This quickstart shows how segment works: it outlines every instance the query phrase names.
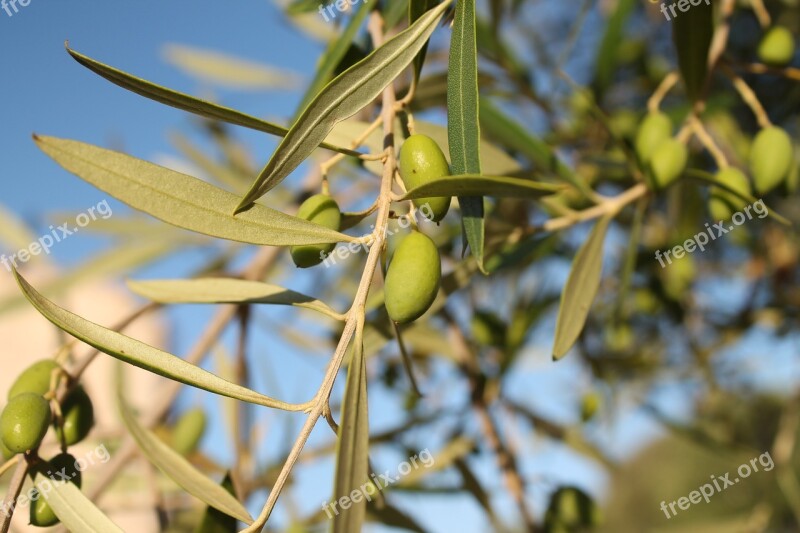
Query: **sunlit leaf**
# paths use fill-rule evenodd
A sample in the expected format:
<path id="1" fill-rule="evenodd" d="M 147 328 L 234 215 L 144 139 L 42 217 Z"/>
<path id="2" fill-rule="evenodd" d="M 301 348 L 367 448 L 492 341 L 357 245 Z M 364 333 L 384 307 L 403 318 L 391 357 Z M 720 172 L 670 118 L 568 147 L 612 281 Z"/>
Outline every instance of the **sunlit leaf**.
<path id="1" fill-rule="evenodd" d="M 346 387 L 342 407 L 342 417 L 340 423 L 337 447 L 336 477 L 334 487 L 334 500 L 350 495 L 354 490 L 368 492 L 374 487 L 362 488 L 371 483 L 369 476 L 369 433 L 368 418 L 366 361 L 360 331 L 355 335 L 353 357 L 348 367 Z M 366 498 L 358 502 L 354 501 L 349 509 L 340 511 L 333 519 L 333 533 L 350 533 L 361 530 L 366 511 Z"/>
<path id="2" fill-rule="evenodd" d="M 239 205 L 239 210 L 249 205 L 281 182 L 309 156 L 315 146 L 322 142 L 337 123 L 353 115 L 370 103 L 405 69 L 432 34 L 450 2 L 445 2 L 423 16 L 412 26 L 385 43 L 366 58 L 338 76 L 319 93 L 304 111 L 292 127 Z"/>
<path id="3" fill-rule="evenodd" d="M 185 280 L 164 280 L 128 281 L 129 288 L 136 293 L 153 301 L 170 304 L 185 303 L 218 303 L 287 305 L 311 309 L 329 316 L 337 316 L 336 312 L 323 302 L 310 297 L 279 286 L 255 281 L 230 278 L 200 278 Z"/>
<path id="4" fill-rule="evenodd" d="M 188 74 L 220 85 L 237 89 L 257 90 L 272 89 L 292 89 L 297 87 L 300 81 L 299 77 L 294 73 L 217 52 L 183 45 L 170 44 L 165 46 L 164 53 L 168 61 Z"/>
<path id="5" fill-rule="evenodd" d="M 402 200 L 430 197 L 456 195 L 460 197 L 465 196 L 524 197 L 536 198 L 554 193 L 563 190 L 562 186 L 511 177 L 477 175 L 473 174 L 465 174 L 442 177 L 425 183 L 408 191 L 402 196 Z"/>
<path id="6" fill-rule="evenodd" d="M 553 353 L 553 358 L 557 360 L 563 357 L 575 343 L 583 329 L 592 304 L 598 291 L 601 277 L 603 257 L 603 246 L 608 228 L 612 217 L 605 216 L 597 222 L 590 235 L 580 248 L 573 262 L 572 269 L 563 291 L 556 326 Z"/>
<path id="7" fill-rule="evenodd" d="M 201 180 L 130 156 L 77 141 L 38 136 L 34 139 L 41 149 L 67 170 L 132 207 L 173 225 L 210 236 L 253 244 L 282 246 L 350 241 L 352 238 L 319 225 L 258 205 L 235 217 L 232 214 L 239 199 L 233 194 L 213 186 Z"/>
<path id="8" fill-rule="evenodd" d="M 165 475 L 190 494 L 212 507 L 228 515 L 248 524 L 254 521 L 242 504 L 225 489 L 201 473 L 183 456 L 168 446 L 152 432 L 140 425 L 120 393 L 118 400 L 123 422 L 145 456 L 154 465 Z"/>
<path id="9" fill-rule="evenodd" d="M 123 88 L 160 103 L 198 115 L 283 137 L 288 133 L 288 129 L 282 126 L 265 121 L 238 111 L 193 97 L 155 84 L 95 60 L 67 47 L 67 52 L 79 63 L 109 81 Z M 321 147 L 351 155 L 358 156 L 357 152 L 340 147 L 330 145 L 322 143 Z"/>
<path id="10" fill-rule="evenodd" d="M 125 533 L 115 524 L 83 494 L 79 488 L 73 483 L 52 480 L 44 470 L 46 463 L 41 463 L 40 468 L 33 468 L 34 485 L 40 494 L 47 502 L 64 526 L 74 533 Z"/>
<path id="11" fill-rule="evenodd" d="M 89 345 L 119 360 L 172 380 L 218 394 L 254 404 L 294 411 L 300 410 L 299 407 L 264 396 L 253 391 L 222 379 L 180 358 L 139 341 L 89 321 L 56 305 L 37 292 L 17 271 L 13 272 L 20 288 L 27 299 L 40 313 L 57 327 Z"/>
<path id="12" fill-rule="evenodd" d="M 364 20 L 372 7 L 368 2 L 363 2 L 351 17 L 347 25 L 340 35 L 331 42 L 319 61 L 315 76 L 302 98 L 299 108 L 302 112 L 314 98 L 334 76 L 337 67 L 344 57 L 355 38 Z"/>

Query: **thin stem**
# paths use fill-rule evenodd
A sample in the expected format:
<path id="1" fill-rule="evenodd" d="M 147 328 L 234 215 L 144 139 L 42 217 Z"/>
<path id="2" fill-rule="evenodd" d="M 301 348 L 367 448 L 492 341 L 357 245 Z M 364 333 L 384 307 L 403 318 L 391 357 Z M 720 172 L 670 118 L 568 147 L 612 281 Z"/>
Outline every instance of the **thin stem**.
<path id="1" fill-rule="evenodd" d="M 29 466 L 27 461 L 19 461 L 15 470 L 5 497 L 3 501 L 2 510 L 0 510 L 0 515 L 2 515 L 2 523 L 0 526 L 0 533 L 7 533 L 9 529 L 14 512 L 17 500 L 22 489 Z"/>
<path id="2" fill-rule="evenodd" d="M 662 101 L 673 87 L 676 85 L 680 78 L 677 72 L 672 72 L 668 73 L 661 82 L 656 90 L 648 100 L 647 105 L 648 110 L 650 113 L 654 113 L 658 112 Z"/>
<path id="3" fill-rule="evenodd" d="M 252 525 L 244 529 L 241 533 L 254 533 L 260 531 L 266 524 L 289 477 L 318 420 L 329 408 L 329 399 L 348 346 L 359 328 L 363 328 L 367 298 L 382 254 L 382 242 L 375 240 L 381 244 L 370 248 L 365 267 L 352 306 L 348 312 L 343 332 L 306 420 L 271 490 L 267 500 L 260 514 Z M 370 237 L 374 239 L 387 231 L 391 201 L 391 188 L 396 165 L 394 150 L 395 89 L 392 83 L 383 92 L 381 119 L 383 124 L 385 152 L 384 168 L 379 196 L 379 210 L 375 229 Z M 368 27 L 376 48 L 383 42 L 383 19 L 379 12 L 372 12 Z"/>
<path id="4" fill-rule="evenodd" d="M 754 92 L 741 77 L 736 74 L 728 65 L 722 63 L 721 69 L 731 80 L 735 88 L 739 93 L 745 103 L 749 106 L 756 118 L 758 123 L 762 128 L 766 128 L 772 125 L 767 113 Z"/>

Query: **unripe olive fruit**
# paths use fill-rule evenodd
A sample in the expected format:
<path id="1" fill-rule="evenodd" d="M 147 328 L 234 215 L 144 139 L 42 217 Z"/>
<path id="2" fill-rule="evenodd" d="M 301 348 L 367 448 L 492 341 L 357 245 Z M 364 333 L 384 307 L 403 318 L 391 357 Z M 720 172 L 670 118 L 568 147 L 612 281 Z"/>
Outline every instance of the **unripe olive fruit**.
<path id="1" fill-rule="evenodd" d="M 637 132 L 635 140 L 635 149 L 641 163 L 645 165 L 649 163 L 655 150 L 672 136 L 672 123 L 668 116 L 661 112 L 648 113 L 641 123 Z"/>
<path id="2" fill-rule="evenodd" d="M 758 46 L 757 53 L 760 60 L 764 63 L 775 66 L 784 66 L 791 62 L 794 56 L 795 50 L 795 45 L 794 38 L 790 30 L 782 26 L 774 26 L 764 35 Z"/>
<path id="3" fill-rule="evenodd" d="M 188 455 L 194 452 L 197 448 L 205 432 L 207 420 L 204 410 L 196 408 L 186 412 L 179 418 L 174 427 L 172 433 L 172 446 L 174 450 L 183 455 Z"/>
<path id="4" fill-rule="evenodd" d="M 665 141 L 653 152 L 650 164 L 651 175 L 656 188 L 662 189 L 667 187 L 680 177 L 686 166 L 688 159 L 688 152 L 686 146 L 678 140 L 672 138 Z"/>
<path id="5" fill-rule="evenodd" d="M 750 158 L 750 166 L 755 188 L 761 194 L 767 193 L 779 185 L 788 176 L 794 159 L 792 143 L 788 134 L 783 129 L 774 126 L 762 129 L 756 136 L 751 147 Z"/>
<path id="6" fill-rule="evenodd" d="M 715 186 L 710 189 L 709 210 L 714 221 L 728 221 L 737 212 L 744 208 L 747 203 L 738 196 L 731 192 L 720 187 Z M 751 188 L 748 177 L 744 173 L 738 169 L 733 167 L 729 167 L 718 172 L 716 176 L 717 181 L 724 183 L 736 191 L 746 195 L 751 195 Z"/>
<path id="7" fill-rule="evenodd" d="M 22 393 L 28 392 L 43 395 L 50 390 L 50 385 L 53 372 L 60 367 L 53 359 L 46 359 L 37 362 L 29 367 L 19 375 L 9 390 L 8 395 L 9 400 Z"/>
<path id="8" fill-rule="evenodd" d="M 82 479 L 81 471 L 77 469 L 75 457 L 67 453 L 61 453 L 53 458 L 41 469 L 42 473 L 46 475 L 56 482 L 64 482 L 63 476 L 67 477 L 69 482 L 74 484 L 79 488 L 81 487 Z M 32 503 L 30 509 L 30 524 L 37 527 L 51 527 L 59 523 L 59 520 L 43 496 L 40 493 L 37 498 Z"/>
<path id="9" fill-rule="evenodd" d="M 94 414 L 92 401 L 82 386 L 78 386 L 69 393 L 62 406 L 62 410 L 63 426 L 56 429 L 60 438 L 69 446 L 84 440 L 91 430 L 94 424 Z"/>
<path id="10" fill-rule="evenodd" d="M 0 441 L 0 451 L 4 460 L 8 460 L 12 458 L 16 454 L 7 448 L 1 438 Z"/>
<path id="11" fill-rule="evenodd" d="M 592 391 L 585 394 L 581 399 L 581 419 L 585 422 L 593 418 L 601 406 L 602 400 L 601 396 L 596 392 Z"/>
<path id="12" fill-rule="evenodd" d="M 389 317 L 394 321 L 401 324 L 412 322 L 424 314 L 435 300 L 441 281 L 441 264 L 438 249 L 432 240 L 424 234 L 415 231 L 406 236 L 399 244 L 389 265 L 386 277 L 384 290 L 385 304 Z"/>
<path id="13" fill-rule="evenodd" d="M 302 203 L 297 214 L 299 218 L 310 221 L 336 231 L 340 230 L 341 218 L 341 212 L 337 203 L 332 197 L 324 194 L 317 194 L 309 198 Z M 329 254 L 335 248 L 335 243 L 328 244 L 306 245 L 293 246 L 290 251 L 294 264 L 301 268 L 307 268 L 317 265 L 323 261 L 323 255 Z"/>
<path id="14" fill-rule="evenodd" d="M 402 146 L 399 159 L 400 174 L 407 191 L 433 180 L 450 175 L 449 167 L 444 154 L 436 142 L 429 137 L 421 134 L 415 134 L 406 139 Z M 424 214 L 436 222 L 441 221 L 448 212 L 451 201 L 451 197 L 433 197 L 431 198 L 421 198 L 411 201 L 420 211 L 427 204 L 429 212 Z"/>
<path id="15" fill-rule="evenodd" d="M 580 531 L 599 524 L 600 520 L 600 513 L 598 508 L 591 498 L 580 489 L 573 487 L 561 487 L 551 497 L 545 519 L 545 526 L 547 531 Z"/>
<path id="16" fill-rule="evenodd" d="M 23 453 L 37 448 L 44 437 L 51 421 L 51 412 L 49 403 L 41 395 L 29 392 L 20 394 L 10 400 L 0 417 L 0 437 L 7 448 L 14 453 Z"/>

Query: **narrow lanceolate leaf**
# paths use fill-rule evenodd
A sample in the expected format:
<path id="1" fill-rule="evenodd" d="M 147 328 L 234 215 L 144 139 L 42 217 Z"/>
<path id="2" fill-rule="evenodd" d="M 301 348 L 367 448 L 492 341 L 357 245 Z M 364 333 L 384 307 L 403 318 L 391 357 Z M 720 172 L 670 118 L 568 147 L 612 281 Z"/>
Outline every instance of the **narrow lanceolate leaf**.
<path id="1" fill-rule="evenodd" d="M 222 379 L 215 375 L 187 362 L 180 358 L 139 341 L 89 321 L 56 305 L 37 292 L 15 269 L 14 275 L 20 288 L 25 296 L 37 311 L 60 329 L 95 348 L 121 361 L 175 381 L 224 396 L 255 404 L 297 412 L 301 407 L 276 400 Z"/>
<path id="2" fill-rule="evenodd" d="M 575 257 L 571 271 L 565 287 L 562 293 L 560 307 L 557 319 L 553 352 L 553 358 L 557 360 L 563 357 L 575 343 L 584 327 L 589 311 L 597 293 L 601 278 L 604 240 L 612 217 L 607 216 L 600 219 L 593 229 L 588 239 L 583 244 Z"/>
<path id="3" fill-rule="evenodd" d="M 311 154 L 315 146 L 322 142 L 337 123 L 353 115 L 373 101 L 410 63 L 432 34 L 450 2 L 446 1 L 424 15 L 413 25 L 382 45 L 368 56 L 335 78 L 312 101 L 294 124 L 237 208 L 240 211 L 280 183 Z"/>
<path id="4" fill-rule="evenodd" d="M 167 88 L 158 85 L 97 61 L 67 47 L 67 52 L 80 64 L 116 85 L 157 102 L 204 117 L 236 125 L 282 137 L 288 133 L 288 129 L 282 126 L 268 122 L 227 107 L 222 106 Z M 345 148 L 328 144 L 322 142 L 321 147 L 349 155 L 358 156 L 358 152 Z"/>
<path id="5" fill-rule="evenodd" d="M 166 280 L 128 281 L 129 288 L 134 292 L 153 301 L 166 304 L 193 303 L 265 304 L 296 306 L 311 309 L 332 317 L 339 315 L 324 302 L 279 286 L 255 281 L 227 278 L 201 278 L 188 280 Z"/>
<path id="6" fill-rule="evenodd" d="M 456 7 L 449 58 L 447 103 L 448 111 L 448 133 L 452 170 L 452 174 L 481 174 L 479 108 L 478 78 L 475 0 L 459 0 Z M 483 272 L 484 224 L 483 199 L 478 196 L 459 196 L 459 202 L 462 213 L 462 220 L 467 242 L 478 265 Z"/>
<path id="7" fill-rule="evenodd" d="M 253 520 L 243 505 L 225 489 L 199 472 L 188 460 L 168 446 L 149 430 L 141 426 L 120 394 L 119 399 L 119 408 L 126 427 L 137 443 L 139 448 L 149 461 L 168 477 L 187 492 L 212 507 L 247 524 L 251 524 Z"/>
<path id="8" fill-rule="evenodd" d="M 350 495 L 354 489 L 368 495 L 375 488 L 370 486 L 368 453 L 369 449 L 369 438 L 367 394 L 366 360 L 363 347 L 363 336 L 359 328 L 354 341 L 354 351 L 348 371 L 338 438 L 336 476 L 334 487 L 334 502 L 341 497 Z M 352 506 L 346 510 L 342 510 L 333 518 L 332 533 L 349 533 L 361 531 L 366 513 L 366 498 L 357 503 L 353 500 Z"/>
<path id="9" fill-rule="evenodd" d="M 497 197 L 523 197 L 536 198 L 556 193 L 563 190 L 563 186 L 537 182 L 530 180 L 511 177 L 493 176 L 487 176 L 476 174 L 465 174 L 442 177 L 425 183 L 409 191 L 402 196 L 402 200 L 441 196 L 474 196 L 483 195 Z"/>
<path id="10" fill-rule="evenodd" d="M 355 39 L 364 19 L 372 8 L 369 2 L 363 2 L 352 16 L 343 32 L 337 38 L 332 41 L 321 58 L 314 79 L 301 100 L 300 109 L 304 109 L 334 76 L 337 67 L 347 53 L 349 48 Z"/>
<path id="11" fill-rule="evenodd" d="M 408 8 L 409 16 L 409 24 L 413 24 L 415 22 L 427 11 L 432 7 L 433 0 L 410 0 Z M 419 81 L 427 50 L 427 42 L 414 59 L 414 83 L 418 83 Z"/>
<path id="12" fill-rule="evenodd" d="M 122 529 L 114 523 L 84 495 L 74 483 L 55 481 L 48 476 L 43 462 L 40 467 L 33 469 L 35 487 L 44 498 L 65 527 L 73 533 L 124 533 Z"/>
<path id="13" fill-rule="evenodd" d="M 702 2 L 677 18 L 672 22 L 673 39 L 677 54 L 680 71 L 688 95 L 693 102 L 702 96 L 708 77 L 709 70 L 708 65 L 710 48 L 714 32 L 714 6 L 708 3 Z"/>
<path id="14" fill-rule="evenodd" d="M 254 205 L 252 209 L 235 217 L 231 214 L 239 201 L 237 196 L 198 179 L 130 156 L 77 141 L 37 136 L 35 140 L 38 146 L 65 169 L 134 208 L 147 213 L 163 221 L 179 227 L 214 237 L 252 244 L 282 246 L 329 243 L 354 240 L 346 235 L 260 205 Z"/>
<path id="15" fill-rule="evenodd" d="M 214 51 L 205 50 L 183 45 L 170 44 L 165 47 L 164 52 L 168 61 L 188 74 L 216 84 L 237 89 L 255 90 L 274 89 L 292 89 L 298 86 L 300 79 L 297 74 Z"/>

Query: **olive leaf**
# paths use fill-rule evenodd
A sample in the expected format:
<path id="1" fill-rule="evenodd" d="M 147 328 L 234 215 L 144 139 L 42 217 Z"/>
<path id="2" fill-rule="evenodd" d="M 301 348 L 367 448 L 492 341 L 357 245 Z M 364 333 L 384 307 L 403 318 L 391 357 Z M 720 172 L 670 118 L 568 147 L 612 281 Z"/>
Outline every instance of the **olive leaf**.
<path id="1" fill-rule="evenodd" d="M 67 52 L 80 64 L 116 85 L 157 102 L 201 116 L 282 137 L 288 133 L 288 129 L 282 126 L 262 120 L 230 108 L 219 105 L 167 88 L 158 85 L 97 61 L 68 47 Z M 359 156 L 359 152 L 345 148 L 321 142 L 321 147 L 348 155 Z"/>
<path id="2" fill-rule="evenodd" d="M 281 142 L 275 152 L 237 208 L 238 213 L 281 182 L 310 155 L 314 147 L 324 140 L 337 123 L 355 114 L 375 99 L 409 64 L 432 34 L 450 2 L 448 0 L 424 15 L 413 25 L 375 50 L 368 56 L 338 76 L 325 87 L 306 108 Z"/>
<path id="3" fill-rule="evenodd" d="M 255 281 L 230 278 L 200 278 L 188 280 L 158 280 L 136 281 L 130 280 L 126 283 L 132 291 L 142 296 L 159 303 L 219 303 L 242 304 L 267 304 L 295 306 L 314 310 L 331 317 L 338 317 L 337 313 L 322 301 L 279 286 Z"/>
<path id="4" fill-rule="evenodd" d="M 149 430 L 139 424 L 120 392 L 118 397 L 119 407 L 123 421 L 126 427 L 142 452 L 152 464 L 156 466 L 161 472 L 190 494 L 212 507 L 247 524 L 251 524 L 253 519 L 245 508 L 237 499 L 221 486 L 211 480 L 200 472 L 186 459 L 180 454 L 168 446 Z"/>
<path id="5" fill-rule="evenodd" d="M 291 411 L 299 411 L 301 407 L 273 399 L 241 386 L 227 381 L 180 358 L 117 332 L 96 324 L 58 306 L 37 292 L 15 269 L 13 273 L 20 288 L 25 296 L 37 311 L 60 329 L 93 347 L 121 361 L 175 381 L 217 394 L 250 403 Z"/>
<path id="6" fill-rule="evenodd" d="M 45 500 L 62 523 L 70 531 L 74 533 L 125 533 L 122 529 L 118 526 L 88 499 L 74 483 L 54 480 L 46 474 L 47 463 L 40 463 L 32 469 L 33 483 L 39 493 Z"/>
<path id="7" fill-rule="evenodd" d="M 200 49 L 184 45 L 169 44 L 164 47 L 164 53 L 168 61 L 185 72 L 198 78 L 235 89 L 255 90 L 276 89 L 292 89 L 298 86 L 300 79 L 297 74 L 236 57 L 214 51 Z"/>
<path id="8" fill-rule="evenodd" d="M 225 514 L 210 506 L 206 508 L 201 521 L 193 533 L 236 533 L 238 530 L 236 519 Z M 227 473 L 220 486 L 232 495 L 234 494 L 234 488 L 231 474 Z"/>
<path id="9" fill-rule="evenodd" d="M 415 22 L 427 11 L 433 6 L 433 0 L 410 0 L 408 7 L 408 14 L 409 26 Z M 422 68 L 424 64 L 426 54 L 428 45 L 426 43 L 414 59 L 414 83 L 418 83 L 421 75 Z"/>
<path id="10" fill-rule="evenodd" d="M 214 237 L 252 244 L 282 246 L 330 243 L 353 240 L 353 238 L 313 223 L 258 205 L 236 217 L 231 214 L 238 201 L 237 196 L 193 177 L 120 153 L 77 141 L 36 135 L 35 140 L 38 146 L 65 169 L 116 198 L 167 223 L 186 229 Z"/>
<path id="11" fill-rule="evenodd" d="M 597 222 L 590 235 L 580 248 L 573 262 L 572 268 L 561 297 L 561 301 L 556 325 L 553 355 L 554 360 L 561 359 L 575 343 L 584 327 L 590 309 L 599 287 L 602 272 L 603 246 L 608 228 L 613 216 L 606 215 Z"/>
<path id="12" fill-rule="evenodd" d="M 363 332 L 359 327 L 354 340 L 352 360 L 348 366 L 346 387 L 342 407 L 342 417 L 340 422 L 337 446 L 337 458 L 334 488 L 334 501 L 355 491 L 367 492 L 375 488 L 363 488 L 370 483 L 369 474 L 369 436 L 367 394 L 366 360 L 363 344 Z M 358 503 L 353 499 L 351 508 L 341 511 L 335 516 L 332 529 L 333 533 L 347 533 L 361 531 L 366 512 L 366 501 L 363 497 Z"/>
<path id="13" fill-rule="evenodd" d="M 478 76 L 477 53 L 475 0 L 460 0 L 456 6 L 452 37 L 449 56 L 447 97 L 449 149 L 453 174 L 481 174 Z M 458 196 L 466 240 L 478 264 L 479 269 L 483 272 L 484 236 L 484 216 L 483 199 L 479 196 Z"/>
<path id="14" fill-rule="evenodd" d="M 310 102 L 325 86 L 333 78 L 337 67 L 346 55 L 349 48 L 355 39 L 363 21 L 371 9 L 369 2 L 363 2 L 349 21 L 344 31 L 335 39 L 331 42 L 321 58 L 314 78 L 301 100 L 299 108 L 301 112 Z"/>
<path id="15" fill-rule="evenodd" d="M 694 101 L 701 97 L 708 79 L 709 69 L 709 54 L 714 32 L 714 6 L 709 3 L 702 2 L 698 5 L 693 5 L 689 11 L 676 18 L 672 23 L 672 35 L 678 58 L 679 69 L 689 98 Z"/>
<path id="16" fill-rule="evenodd" d="M 510 177 L 496 176 L 488 176 L 476 174 L 461 174 L 463 175 L 444 176 L 427 182 L 406 192 L 400 199 L 404 200 L 430 197 L 455 195 L 462 196 L 476 196 L 483 195 L 497 197 L 529 197 L 536 198 L 552 194 L 563 190 L 563 186 Z"/>

